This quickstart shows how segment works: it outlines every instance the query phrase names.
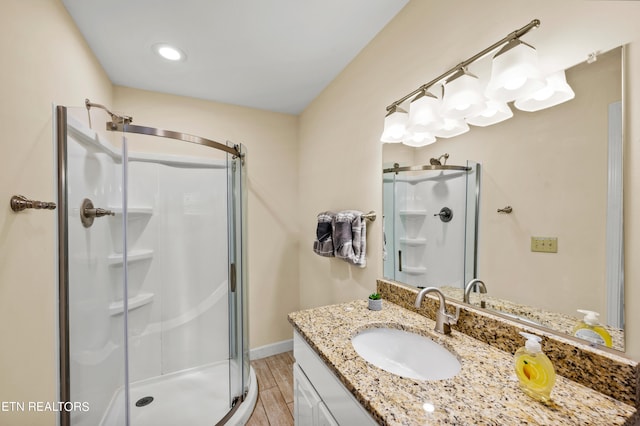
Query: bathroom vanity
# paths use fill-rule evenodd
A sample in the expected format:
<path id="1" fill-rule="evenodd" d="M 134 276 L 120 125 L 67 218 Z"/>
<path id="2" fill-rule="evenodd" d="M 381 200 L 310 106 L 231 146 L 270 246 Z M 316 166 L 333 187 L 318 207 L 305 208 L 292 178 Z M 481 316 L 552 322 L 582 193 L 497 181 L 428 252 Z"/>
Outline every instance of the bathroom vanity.
<path id="1" fill-rule="evenodd" d="M 377 423 L 325 364 L 317 354 L 298 332 L 294 332 L 294 355 L 296 360 L 293 371 L 294 381 L 294 403 L 295 423 L 299 425 L 373 425 Z"/>
<path id="2" fill-rule="evenodd" d="M 520 424 L 559 425 L 634 425 L 638 416 L 634 403 L 625 402 L 559 375 L 552 393 L 552 403 L 543 404 L 531 399 L 520 390 L 513 368 L 513 354 L 453 329 L 450 335 L 442 335 L 434 332 L 434 321 L 416 312 L 385 300 L 381 311 L 369 311 L 365 299 L 352 302 L 322 307 L 291 313 L 288 318 L 294 328 L 294 344 L 295 416 L 297 425 L 373 424 L 396 425 L 418 424 L 495 425 Z M 365 361 L 355 350 L 351 338 L 364 330 L 373 328 L 393 328 L 408 331 L 429 338 L 442 346 L 457 357 L 461 365 L 460 371 L 452 378 L 441 380 L 414 380 L 388 372 Z M 637 373 L 637 364 L 633 364 L 632 372 Z"/>

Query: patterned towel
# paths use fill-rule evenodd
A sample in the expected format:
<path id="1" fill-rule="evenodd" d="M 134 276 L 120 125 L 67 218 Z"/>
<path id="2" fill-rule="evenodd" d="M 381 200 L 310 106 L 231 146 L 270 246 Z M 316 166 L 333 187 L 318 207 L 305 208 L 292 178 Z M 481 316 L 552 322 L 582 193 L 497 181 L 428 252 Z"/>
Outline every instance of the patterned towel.
<path id="1" fill-rule="evenodd" d="M 362 216 L 363 213 L 359 211 L 348 210 L 336 213 L 333 225 L 333 241 L 335 252 L 335 256 L 344 260 L 354 265 L 364 268 L 366 264 L 366 221 Z"/>
<path id="2" fill-rule="evenodd" d="M 313 244 L 313 251 L 320 256 L 329 257 L 334 257 L 333 230 L 333 224 L 335 213 L 327 211 L 318 214 L 317 221 L 316 238 Z"/>

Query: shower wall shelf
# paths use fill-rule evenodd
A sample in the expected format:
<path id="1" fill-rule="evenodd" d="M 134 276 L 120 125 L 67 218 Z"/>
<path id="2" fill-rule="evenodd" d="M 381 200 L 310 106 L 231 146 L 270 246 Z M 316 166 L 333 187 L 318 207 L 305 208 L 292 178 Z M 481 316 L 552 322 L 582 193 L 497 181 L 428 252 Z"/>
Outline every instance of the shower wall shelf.
<path id="1" fill-rule="evenodd" d="M 425 210 L 400 210 L 399 213 L 400 216 L 425 216 L 427 215 L 427 211 Z"/>
<path id="2" fill-rule="evenodd" d="M 153 301 L 154 293 L 141 293 L 137 295 L 128 299 L 127 310 L 131 311 L 138 308 L 148 304 Z M 117 301 L 109 304 L 109 316 L 115 316 L 124 313 L 124 301 Z"/>
<path id="3" fill-rule="evenodd" d="M 422 246 L 426 245 L 427 242 L 425 238 L 400 238 L 399 241 L 402 244 L 409 246 Z"/>
<path id="4" fill-rule="evenodd" d="M 153 216 L 153 207 L 147 207 L 141 206 L 139 207 L 128 207 L 127 211 L 128 217 L 147 216 Z M 117 215 L 122 215 L 123 212 L 122 207 L 109 207 L 108 209 L 112 211 Z"/>
<path id="5" fill-rule="evenodd" d="M 127 264 L 153 258 L 153 250 L 143 249 L 145 250 L 133 250 L 128 253 L 127 258 Z M 124 262 L 123 258 L 123 254 L 119 253 L 115 253 L 110 255 L 109 255 L 107 259 L 110 266 L 121 266 Z"/>
<path id="6" fill-rule="evenodd" d="M 410 275 L 419 275 L 426 274 L 427 272 L 427 268 L 425 267 L 415 267 L 403 266 L 402 268 L 402 272 L 404 272 Z"/>

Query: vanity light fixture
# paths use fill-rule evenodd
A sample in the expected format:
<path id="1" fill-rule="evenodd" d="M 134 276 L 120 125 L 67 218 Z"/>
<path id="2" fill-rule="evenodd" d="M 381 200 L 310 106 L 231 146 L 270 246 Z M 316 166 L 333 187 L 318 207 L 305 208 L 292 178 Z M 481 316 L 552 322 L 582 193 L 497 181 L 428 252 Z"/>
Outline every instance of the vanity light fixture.
<path id="1" fill-rule="evenodd" d="M 408 131 L 418 133 L 431 132 L 443 125 L 443 119 L 440 114 L 440 101 L 436 96 L 424 89 L 422 89 L 413 99 L 410 104 L 408 124 Z"/>
<path id="2" fill-rule="evenodd" d="M 444 138 L 449 138 L 457 136 L 465 133 L 469 131 L 470 129 L 466 121 L 461 119 L 453 119 L 445 118 L 443 126 L 435 131 L 434 132 L 434 136 Z"/>
<path id="3" fill-rule="evenodd" d="M 170 61 L 186 61 L 186 54 L 181 50 L 175 47 L 165 43 L 159 43 L 152 46 L 152 50 L 160 56 Z"/>
<path id="4" fill-rule="evenodd" d="M 478 77 L 468 72 L 466 68 L 462 68 L 445 81 L 441 113 L 445 118 L 460 119 L 476 115 L 484 109 L 486 100 L 482 92 L 480 82 Z"/>
<path id="5" fill-rule="evenodd" d="M 491 77 L 487 87 L 485 93 L 489 98 L 505 102 L 509 102 L 528 95 L 544 87 L 544 82 L 538 66 L 537 52 L 533 47 L 516 38 L 508 42 L 494 57 L 492 62 Z"/>
<path id="6" fill-rule="evenodd" d="M 428 145 L 435 142 L 437 138 L 433 134 L 426 132 L 414 132 L 409 135 L 405 136 L 405 137 L 402 141 L 403 144 L 414 147 L 420 147 Z"/>
<path id="7" fill-rule="evenodd" d="M 426 143 L 432 143 L 433 137 L 444 138 L 453 137 L 469 131 L 469 124 L 476 126 L 486 126 L 501 122 L 513 116 L 513 112 L 506 102 L 516 101 L 515 106 L 528 112 L 552 106 L 573 98 L 573 92 L 567 84 L 563 74 L 558 78 L 554 75 L 544 79 L 539 71 L 536 49 L 519 39 L 534 28 L 540 27 L 539 19 L 534 19 L 528 24 L 512 32 L 502 39 L 452 68 L 412 92 L 397 100 L 387 107 L 384 129 L 381 141 L 395 143 L 402 142 L 411 146 L 422 146 Z M 487 82 L 482 82 L 468 70 L 469 65 L 499 49 L 492 59 L 491 79 Z M 444 85 L 442 100 L 428 91 L 440 84 Z M 409 106 L 409 114 L 399 106 L 410 99 L 412 99 Z"/>
<path id="8" fill-rule="evenodd" d="M 408 113 L 397 105 L 394 105 L 388 112 L 385 118 L 384 125 L 384 130 L 381 139 L 382 142 L 397 143 L 402 142 L 407 130 Z"/>
<path id="9" fill-rule="evenodd" d="M 524 98 L 516 100 L 514 104 L 518 109 L 531 112 L 554 106 L 572 99 L 575 97 L 575 93 L 568 84 L 566 80 L 566 76 L 563 69 L 550 75 L 545 79 L 546 85 L 541 89 Z"/>
<path id="10" fill-rule="evenodd" d="M 466 122 L 471 125 L 483 127 L 495 124 L 506 120 L 512 117 L 513 113 L 507 103 L 494 100 L 487 100 L 484 109 L 477 115 L 466 119 Z"/>

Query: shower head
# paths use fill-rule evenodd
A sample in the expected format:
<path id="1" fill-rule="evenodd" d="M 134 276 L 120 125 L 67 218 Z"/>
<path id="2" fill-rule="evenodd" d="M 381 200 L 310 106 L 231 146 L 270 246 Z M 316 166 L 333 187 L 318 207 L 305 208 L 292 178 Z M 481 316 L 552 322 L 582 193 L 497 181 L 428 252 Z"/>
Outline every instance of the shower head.
<path id="1" fill-rule="evenodd" d="M 433 165 L 439 166 L 446 165 L 446 162 L 449 157 L 449 155 L 450 154 L 446 153 L 437 158 L 431 158 L 430 160 L 430 164 Z M 444 158 L 444 161 L 442 162 L 441 163 L 440 159 Z"/>
<path id="2" fill-rule="evenodd" d="M 89 127 L 92 128 L 91 123 L 91 116 L 89 112 L 92 107 L 100 108 L 107 112 L 110 116 L 112 120 L 111 125 L 111 129 L 114 130 L 117 128 L 117 124 L 130 124 L 133 120 L 132 116 L 120 115 L 116 114 L 112 112 L 107 108 L 103 105 L 95 103 L 92 103 L 89 99 L 85 99 L 85 105 L 87 109 L 88 115 Z"/>

